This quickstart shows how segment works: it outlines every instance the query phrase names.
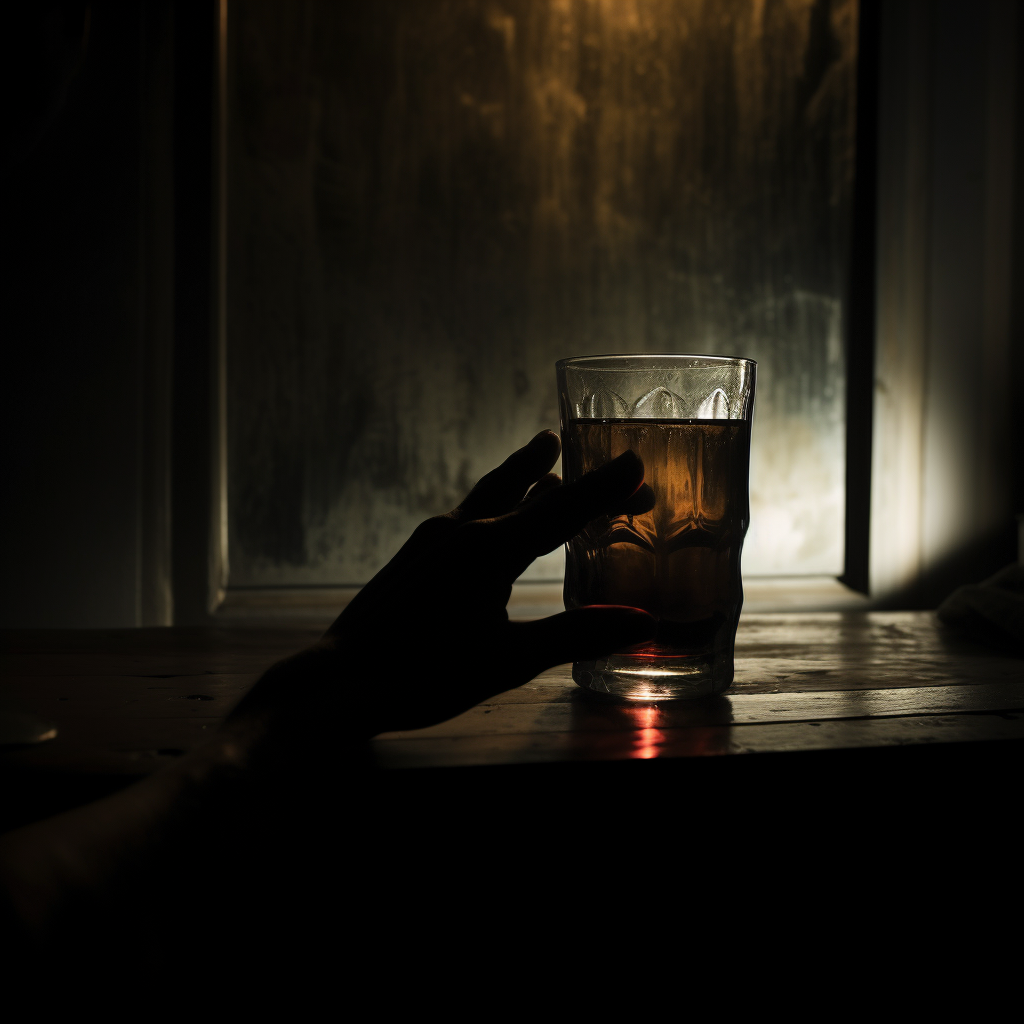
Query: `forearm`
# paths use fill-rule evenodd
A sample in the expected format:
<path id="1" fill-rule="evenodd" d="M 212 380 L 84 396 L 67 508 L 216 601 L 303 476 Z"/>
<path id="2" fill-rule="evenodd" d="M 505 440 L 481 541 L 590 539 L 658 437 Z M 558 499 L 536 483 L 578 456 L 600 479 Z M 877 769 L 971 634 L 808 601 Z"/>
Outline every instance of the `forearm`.
<path id="1" fill-rule="evenodd" d="M 319 647 L 270 668 L 212 738 L 176 763 L 108 798 L 15 831 L 0 839 L 0 879 L 17 920 L 38 940 L 81 925 L 75 920 L 101 914 L 105 920 L 129 918 L 156 900 L 165 914 L 188 914 L 198 896 L 200 879 L 214 877 L 220 886 L 231 886 L 239 861 L 265 848 L 268 823 L 290 816 L 298 834 L 303 822 L 294 818 L 303 802 L 296 796 L 329 765 L 348 773 L 365 763 L 365 741 L 375 730 L 359 712 L 328 716 L 303 694 L 337 684 L 337 654 Z M 183 893 L 177 901 L 169 889 Z"/>
<path id="2" fill-rule="evenodd" d="M 151 872 L 158 878 L 161 862 L 184 841 L 201 842 L 206 820 L 229 807 L 242 787 L 243 770 L 233 762 L 235 744 L 220 735 L 174 765 L 107 798 L 17 830 L 0 839 L 0 876 L 16 916 L 32 936 L 42 938 L 75 907 L 101 902 L 112 910 L 127 879 Z"/>

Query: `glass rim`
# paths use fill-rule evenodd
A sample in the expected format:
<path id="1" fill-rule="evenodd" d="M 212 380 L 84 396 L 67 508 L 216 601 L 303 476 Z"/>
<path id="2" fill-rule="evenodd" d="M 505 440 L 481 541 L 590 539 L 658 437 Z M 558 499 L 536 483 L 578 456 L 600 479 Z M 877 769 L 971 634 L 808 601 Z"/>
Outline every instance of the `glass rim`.
<path id="1" fill-rule="evenodd" d="M 570 368 L 612 370 L 636 372 L 637 366 L 615 365 L 626 361 L 643 362 L 651 364 L 663 363 L 669 365 L 677 365 L 683 361 L 699 361 L 709 365 L 756 366 L 756 361 L 747 357 L 725 356 L 697 353 L 613 353 L 609 354 L 568 357 L 555 361 L 556 369 L 561 370 Z"/>

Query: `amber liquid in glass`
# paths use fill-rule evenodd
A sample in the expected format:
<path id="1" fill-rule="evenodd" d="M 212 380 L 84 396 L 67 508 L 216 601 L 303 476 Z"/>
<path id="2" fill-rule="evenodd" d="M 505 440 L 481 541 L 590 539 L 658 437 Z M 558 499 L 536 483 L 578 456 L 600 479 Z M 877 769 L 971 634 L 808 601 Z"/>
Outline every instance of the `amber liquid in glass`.
<path id="1" fill-rule="evenodd" d="M 659 620 L 655 640 L 623 651 L 619 655 L 653 662 L 705 657 L 732 647 L 742 602 L 740 554 L 749 519 L 747 484 L 749 461 L 749 423 L 741 420 L 578 420 L 570 421 L 564 431 L 563 469 L 566 481 L 572 481 L 630 448 L 644 460 L 646 485 L 652 490 L 654 505 L 650 512 L 604 516 L 592 522 L 568 543 L 564 597 L 568 609 L 589 604 L 623 604 L 645 609 Z"/>

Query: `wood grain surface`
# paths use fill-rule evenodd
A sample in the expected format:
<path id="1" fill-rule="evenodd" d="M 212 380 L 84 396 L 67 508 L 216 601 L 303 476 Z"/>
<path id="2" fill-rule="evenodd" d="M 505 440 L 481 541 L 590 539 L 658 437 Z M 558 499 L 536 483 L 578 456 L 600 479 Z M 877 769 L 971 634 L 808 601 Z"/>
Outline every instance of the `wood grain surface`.
<path id="1" fill-rule="evenodd" d="M 737 640 L 736 685 L 723 696 L 702 701 L 629 706 L 599 701 L 572 684 L 569 666 L 559 666 L 432 729 L 382 735 L 374 742 L 377 762 L 387 768 L 501 765 L 667 758 L 949 743 L 1024 738 L 1024 660 L 986 650 L 942 630 L 930 612 L 844 612 L 745 616 Z M 29 748 L 8 748 L 1 757 L 5 767 L 126 776 L 143 775 L 200 742 L 267 666 L 313 642 L 319 634 L 312 628 L 254 627 L 212 629 L 185 628 L 112 631 L 21 631 L 4 634 L 2 697 L 57 726 L 57 739 Z"/>

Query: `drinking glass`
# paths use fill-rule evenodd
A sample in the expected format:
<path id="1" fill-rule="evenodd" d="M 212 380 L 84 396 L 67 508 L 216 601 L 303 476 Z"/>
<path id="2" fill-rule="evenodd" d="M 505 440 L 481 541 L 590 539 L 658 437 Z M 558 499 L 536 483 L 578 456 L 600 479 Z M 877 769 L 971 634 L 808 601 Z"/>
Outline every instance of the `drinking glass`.
<path id="1" fill-rule="evenodd" d="M 573 664 L 573 679 L 587 690 L 632 700 L 652 701 L 717 694 L 732 685 L 735 635 L 742 603 L 740 555 L 749 520 L 748 475 L 756 364 L 750 359 L 699 355 L 622 355 L 569 358 L 556 363 L 560 403 L 564 479 L 569 483 L 630 449 L 644 460 L 644 485 L 623 507 L 596 519 L 567 543 L 564 600 L 567 609 L 592 604 L 625 604 L 649 611 L 659 622 L 654 639 L 606 657 Z"/>

